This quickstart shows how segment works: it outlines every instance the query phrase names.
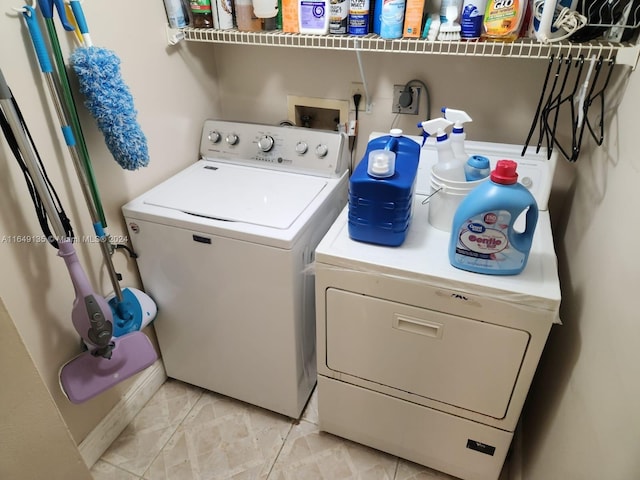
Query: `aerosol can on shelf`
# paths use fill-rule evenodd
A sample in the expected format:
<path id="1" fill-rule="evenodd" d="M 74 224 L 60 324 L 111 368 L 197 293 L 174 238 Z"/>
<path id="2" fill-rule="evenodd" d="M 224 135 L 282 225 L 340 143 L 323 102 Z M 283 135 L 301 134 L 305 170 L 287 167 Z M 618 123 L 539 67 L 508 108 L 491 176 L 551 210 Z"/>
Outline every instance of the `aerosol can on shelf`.
<path id="1" fill-rule="evenodd" d="M 535 199 L 528 189 L 517 182 L 517 162 L 510 160 L 499 160 L 490 176 L 491 181 L 483 182 L 472 190 L 461 202 L 454 215 L 448 253 L 450 264 L 457 268 L 477 273 L 497 275 L 518 275 L 526 266 L 538 218 L 538 207 Z M 513 225 L 523 213 L 526 223 L 523 231 L 517 231 Z"/>
<path id="2" fill-rule="evenodd" d="M 451 149 L 453 150 L 454 156 L 464 162 L 469 158 L 469 154 L 466 152 L 465 145 L 466 134 L 464 130 L 464 124 L 473 120 L 471 118 L 466 112 L 445 107 L 441 109 L 445 119 L 453 122 L 452 132 L 450 137 L 451 141 Z"/>
<path id="3" fill-rule="evenodd" d="M 433 167 L 432 172 L 437 175 L 440 179 L 447 181 L 462 182 L 466 181 L 464 169 L 464 164 L 466 160 L 461 160 L 455 156 L 452 149 L 451 142 L 445 130 L 454 123 L 444 118 L 437 118 L 417 124 L 429 135 L 436 135 L 437 162 Z"/>

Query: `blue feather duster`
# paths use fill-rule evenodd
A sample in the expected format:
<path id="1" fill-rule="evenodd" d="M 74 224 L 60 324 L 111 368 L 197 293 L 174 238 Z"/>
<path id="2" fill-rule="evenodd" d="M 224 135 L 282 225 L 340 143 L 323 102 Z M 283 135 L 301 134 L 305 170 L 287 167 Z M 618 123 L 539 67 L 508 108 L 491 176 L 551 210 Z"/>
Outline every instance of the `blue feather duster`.
<path id="1" fill-rule="evenodd" d="M 113 51 L 96 47 L 77 48 L 70 58 L 74 70 L 78 78 L 81 92 L 86 98 L 85 105 L 97 122 L 99 128 L 102 132 L 109 150 L 117 162 L 124 168 L 128 170 L 135 170 L 148 165 L 149 157 L 146 138 L 136 119 L 137 115 L 132 96 L 129 89 L 123 81 L 120 72 L 120 60 Z"/>

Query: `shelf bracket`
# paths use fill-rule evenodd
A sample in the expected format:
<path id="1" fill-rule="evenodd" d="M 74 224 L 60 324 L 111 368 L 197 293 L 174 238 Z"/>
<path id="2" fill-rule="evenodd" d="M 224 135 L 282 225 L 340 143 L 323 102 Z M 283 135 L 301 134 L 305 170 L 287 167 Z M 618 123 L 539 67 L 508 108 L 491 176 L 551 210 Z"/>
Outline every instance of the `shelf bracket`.
<path id="1" fill-rule="evenodd" d="M 637 44 L 630 47 L 623 48 L 619 49 L 616 53 L 616 64 L 627 65 L 631 66 L 632 71 L 636 69 L 640 55 L 640 45 Z"/>
<path id="2" fill-rule="evenodd" d="M 177 29 L 167 26 L 166 29 L 167 41 L 170 46 L 174 46 L 176 45 L 185 38 L 184 33 L 182 29 Z"/>
<path id="3" fill-rule="evenodd" d="M 365 112 L 370 114 L 372 111 L 372 103 L 371 98 L 369 94 L 368 88 L 360 54 L 360 49 L 357 47 L 355 51 L 357 59 L 361 78 L 363 86 L 365 101 Z M 355 44 L 358 46 L 358 43 Z"/>

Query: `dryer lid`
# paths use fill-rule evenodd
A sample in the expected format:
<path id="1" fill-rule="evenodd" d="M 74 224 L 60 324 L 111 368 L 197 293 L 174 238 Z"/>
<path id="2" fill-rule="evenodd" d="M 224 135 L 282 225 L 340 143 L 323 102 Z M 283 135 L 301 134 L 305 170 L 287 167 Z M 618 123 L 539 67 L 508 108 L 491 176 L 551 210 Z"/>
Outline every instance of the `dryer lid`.
<path id="1" fill-rule="evenodd" d="M 201 161 L 198 168 L 188 169 L 156 187 L 145 198 L 144 203 L 158 207 L 176 210 L 197 216 L 228 221 L 245 223 L 284 230 L 290 228 L 299 216 L 327 185 L 327 181 L 319 177 L 281 172 L 277 172 L 265 169 L 226 164 L 208 161 Z"/>

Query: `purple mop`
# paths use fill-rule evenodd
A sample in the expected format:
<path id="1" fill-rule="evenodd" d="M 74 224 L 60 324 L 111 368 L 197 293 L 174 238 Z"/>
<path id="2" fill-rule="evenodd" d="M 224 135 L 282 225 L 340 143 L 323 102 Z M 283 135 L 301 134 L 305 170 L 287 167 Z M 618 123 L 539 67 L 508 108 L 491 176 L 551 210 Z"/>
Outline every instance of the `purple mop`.
<path id="1" fill-rule="evenodd" d="M 113 337 L 113 318 L 111 309 L 106 300 L 94 292 L 79 261 L 72 243 L 73 239 L 68 236 L 40 165 L 36 150 L 11 92 L 0 69 L 0 118 L 5 134 L 20 165 L 24 166 L 34 193 L 38 198 L 38 204 L 42 204 L 55 236 L 51 243 L 59 246 L 59 255 L 64 259 L 75 291 L 72 313 L 73 325 L 89 349 L 63 365 L 60 371 L 60 384 L 65 395 L 74 403 L 83 403 L 153 364 L 158 358 L 153 345 L 144 333 L 137 331 L 118 337 Z"/>

